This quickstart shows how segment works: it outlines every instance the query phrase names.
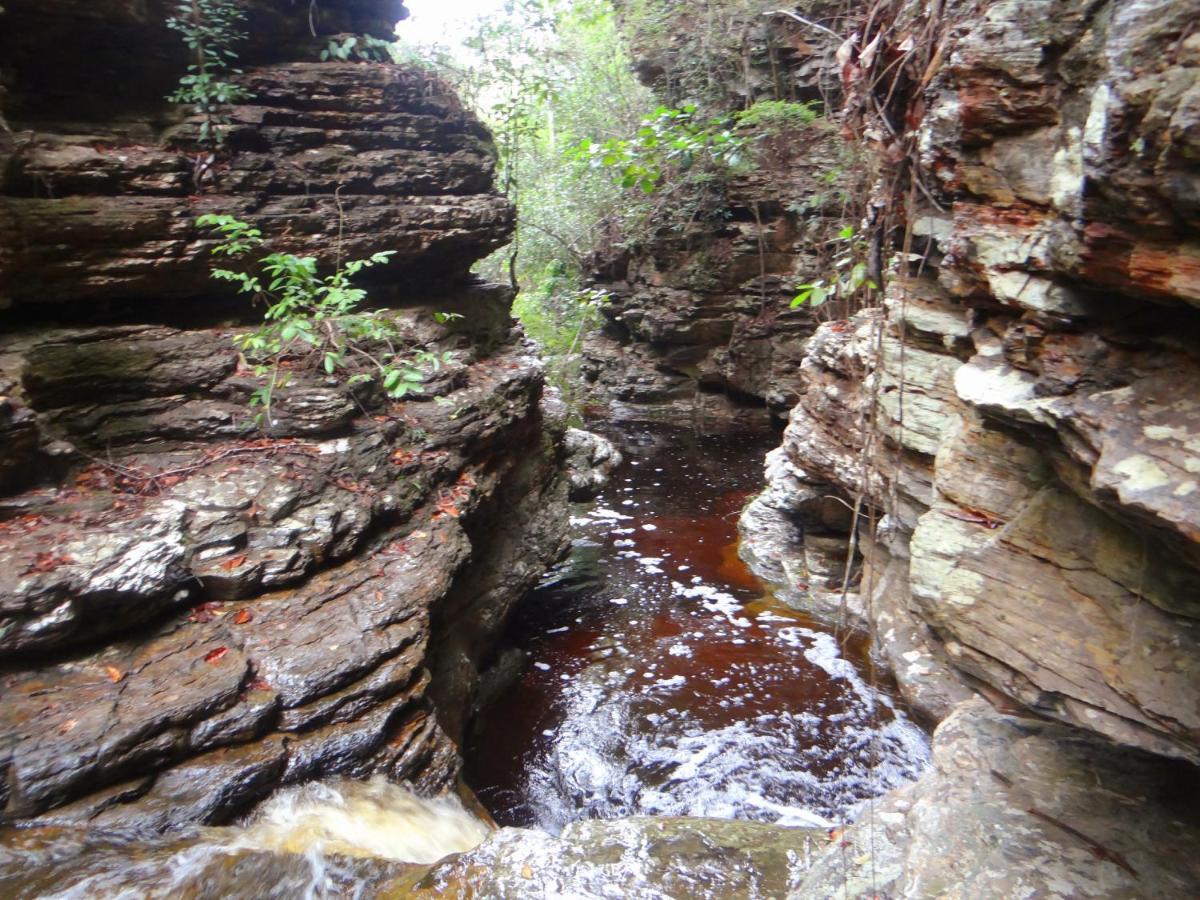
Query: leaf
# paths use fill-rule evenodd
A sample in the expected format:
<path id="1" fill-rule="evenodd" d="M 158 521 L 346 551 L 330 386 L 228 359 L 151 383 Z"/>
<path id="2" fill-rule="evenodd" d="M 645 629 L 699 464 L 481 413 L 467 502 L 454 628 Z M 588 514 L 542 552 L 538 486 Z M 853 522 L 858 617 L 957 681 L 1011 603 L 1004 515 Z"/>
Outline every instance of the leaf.
<path id="1" fill-rule="evenodd" d="M 227 647 L 221 646 L 207 653 L 204 657 L 204 662 L 211 664 L 216 664 L 227 655 L 229 651 Z"/>
<path id="2" fill-rule="evenodd" d="M 999 520 L 994 519 L 983 513 L 965 508 L 940 510 L 944 516 L 961 521 L 982 526 L 994 530 L 1002 524 Z"/>
<path id="3" fill-rule="evenodd" d="M 234 617 L 233 622 L 238 625 L 244 625 L 250 623 L 253 619 L 253 614 L 251 610 L 247 608 L 243 608 Z"/>
<path id="4" fill-rule="evenodd" d="M 247 554 L 240 554 L 222 563 L 220 567 L 226 571 L 231 571 L 239 567 L 245 563 L 247 559 Z"/>
<path id="5" fill-rule="evenodd" d="M 105 668 L 106 673 L 109 679 L 113 684 L 118 683 L 124 679 L 125 673 L 115 667 L 110 665 Z"/>

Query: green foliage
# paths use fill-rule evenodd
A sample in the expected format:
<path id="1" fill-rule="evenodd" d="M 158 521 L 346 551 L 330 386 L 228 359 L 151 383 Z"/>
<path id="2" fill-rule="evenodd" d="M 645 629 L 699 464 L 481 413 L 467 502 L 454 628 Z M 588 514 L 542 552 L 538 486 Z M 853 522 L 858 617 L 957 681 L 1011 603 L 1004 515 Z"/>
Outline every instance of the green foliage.
<path id="1" fill-rule="evenodd" d="M 635 134 L 656 106 L 648 90 L 636 80 L 609 0 L 513 0 L 499 13 L 481 21 L 464 48 L 401 47 L 402 53 L 423 59 L 454 85 L 460 96 L 480 114 L 494 134 L 500 159 L 499 183 L 518 208 L 515 242 L 479 264 L 477 271 L 486 277 L 515 281 L 521 290 L 513 310 L 548 356 L 567 355 L 583 322 L 593 328 L 600 308 L 583 288 L 595 248 L 611 247 L 624 241 L 658 198 L 622 189 L 608 169 L 579 163 L 563 152 L 587 137 L 598 143 Z M 550 377 L 563 385 L 571 380 L 558 374 L 578 365 L 550 359 Z"/>
<path id="2" fill-rule="evenodd" d="M 315 258 L 272 252 L 258 259 L 251 271 L 214 267 L 212 278 L 237 285 L 240 291 L 268 302 L 262 326 L 234 338 L 235 344 L 254 366 L 256 375 L 267 382 L 253 393 L 250 405 L 263 407 L 255 421 L 270 424 L 274 391 L 286 385 L 290 376 L 282 364 L 294 360 L 319 366 L 328 376 L 344 375 L 349 386 L 376 381 L 389 396 L 398 400 L 423 383 L 429 372 L 438 370 L 448 357 L 424 350 L 405 355 L 397 348 L 403 336 L 389 311 L 361 309 L 367 292 L 351 283 L 354 277 L 367 268 L 386 263 L 394 251 L 384 251 L 363 259 L 340 263 L 331 275 L 321 276 Z M 261 231 L 231 216 L 210 214 L 199 217 L 197 226 L 213 230 L 222 240 L 211 253 L 233 260 L 242 260 L 263 243 Z"/>
<path id="3" fill-rule="evenodd" d="M 806 304 L 812 308 L 819 307 L 829 300 L 850 300 L 862 290 L 878 290 L 878 285 L 869 278 L 867 265 L 865 259 L 867 249 L 866 243 L 857 237 L 853 226 L 847 225 L 842 228 L 832 242 L 836 247 L 833 257 L 833 269 L 827 276 L 810 283 L 796 286 L 798 292 L 791 302 L 792 309 Z"/>
<path id="4" fill-rule="evenodd" d="M 186 74 L 181 77 L 177 90 L 167 97 L 170 102 L 191 105 L 195 114 L 201 117 L 200 140 L 217 148 L 224 143 L 229 117 L 222 111 L 228 106 L 250 98 L 250 93 L 228 78 L 242 73 L 235 65 L 238 57 L 234 47 L 248 37 L 243 30 L 246 14 L 238 0 L 181 0 L 175 4 L 176 14 L 167 19 L 167 27 L 180 33 L 194 58 Z"/>
<path id="5" fill-rule="evenodd" d="M 606 291 L 587 288 L 575 289 L 560 264 L 552 263 L 537 288 L 522 291 L 517 297 L 513 309 L 528 334 L 538 345 L 546 361 L 547 377 L 569 404 L 577 401 L 580 383 L 579 372 L 582 357 L 580 350 L 583 336 L 600 322 L 601 310 L 611 299 Z"/>
<path id="6" fill-rule="evenodd" d="M 759 100 L 746 109 L 736 112 L 733 117 L 739 128 L 750 129 L 764 135 L 776 135 L 790 131 L 800 130 L 814 123 L 821 117 L 819 101 L 798 102 L 781 100 Z"/>
<path id="7" fill-rule="evenodd" d="M 695 105 L 688 105 L 680 109 L 657 108 L 653 116 L 642 121 L 641 126 L 632 138 L 611 138 L 601 144 L 585 139 L 567 151 L 568 158 L 614 171 L 622 188 L 636 187 L 648 194 L 656 192 L 663 180 L 672 174 L 686 172 L 701 164 L 707 164 L 724 173 L 735 171 L 746 164 L 747 139 L 733 131 L 726 120 L 716 119 L 705 122 L 697 120 Z"/>
<path id="8" fill-rule="evenodd" d="M 320 54 L 320 61 L 336 61 L 391 62 L 396 61 L 393 43 L 367 35 L 350 35 L 340 39 L 335 38 L 330 40 L 327 46 Z"/>

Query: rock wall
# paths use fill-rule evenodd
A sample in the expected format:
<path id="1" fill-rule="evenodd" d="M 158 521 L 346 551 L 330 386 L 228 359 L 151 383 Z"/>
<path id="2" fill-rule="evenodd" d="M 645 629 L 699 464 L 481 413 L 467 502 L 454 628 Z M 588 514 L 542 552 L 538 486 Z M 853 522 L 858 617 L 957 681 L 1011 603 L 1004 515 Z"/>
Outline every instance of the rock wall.
<path id="1" fill-rule="evenodd" d="M 913 255 L 895 263 L 882 301 L 848 319 L 822 324 L 805 346 L 795 405 L 781 446 L 768 459 L 769 488 L 743 515 L 744 551 L 798 606 L 851 619 L 870 634 L 909 702 L 931 723 L 946 720 L 935 736 L 936 772 L 883 806 L 847 840 L 866 852 L 848 871 L 835 851 L 797 896 L 845 889 L 851 895 L 931 896 L 968 889 L 971 896 L 1191 896 L 1200 877 L 1189 862 L 1162 849 L 1171 834 L 1196 822 L 1169 801 L 1171 791 L 1193 798 L 1200 747 L 1200 629 L 1196 605 L 1200 536 L 1197 499 L 1200 351 L 1197 126 L 1200 68 L 1196 1 L 920 2 L 877 5 L 875 21 L 844 47 L 848 126 L 884 163 L 873 199 L 896 204 L 901 224 L 888 243 Z M 856 118 L 856 95 L 899 98 L 896 135 Z M 1032 848 L 1006 861 L 990 857 L 997 828 L 1018 848 L 1055 847 L 1056 861 L 1037 862 Z M 1137 825 L 1090 793 L 1137 795 Z M 974 688 L 1000 710 L 961 704 Z M 1085 759 L 1078 795 L 1067 769 Z M 1063 806 L 1053 812 L 1032 798 L 1052 794 Z M 1023 761 L 1013 772 L 996 761 L 1007 755 Z M 985 822 L 960 814 L 968 799 Z M 1028 728 L 1047 746 L 1033 754 Z"/>
<path id="2" fill-rule="evenodd" d="M 814 281 L 825 267 L 824 243 L 845 202 L 835 176 L 844 162 L 834 126 L 824 119 L 802 128 L 745 130 L 755 159 L 752 170 L 687 189 L 656 213 L 649 235 L 624 248 L 599 252 L 593 282 L 612 296 L 604 308 L 605 325 L 586 340 L 584 374 L 599 395 L 634 404 L 680 407 L 705 404 L 698 392 L 716 393 L 767 406 L 780 417 L 797 401 L 802 346 L 822 319 L 809 310 L 789 308 L 798 284 Z M 837 102 L 838 79 L 829 77 L 835 45 L 819 34 L 815 38 L 787 16 L 763 14 L 779 6 L 760 2 L 709 3 L 699 13 L 692 4 L 655 0 L 643 4 L 620 4 L 639 74 L 667 105 L 699 104 L 701 116 L 727 115 L 760 100 Z M 813 15 L 829 15 L 836 3 L 806 3 Z"/>
<path id="3" fill-rule="evenodd" d="M 560 428 L 542 417 L 542 373 L 510 318 L 507 290 L 471 282 L 468 266 L 507 239 L 513 211 L 491 188 L 494 156 L 486 131 L 441 82 L 419 71 L 390 65 L 310 62 L 333 30 L 387 32 L 404 11 L 399 3 L 321 0 L 313 39 L 306 7 L 281 0 L 253 2 L 243 81 L 254 97 L 229 111 L 228 141 L 217 154 L 198 143 L 197 123 L 162 102 L 185 63 L 161 3 L 18 2 L 6 2 L 0 51 L 9 97 L 0 138 L 0 318 L 0 680 L 0 821 L 129 825 L 144 829 L 229 821 L 280 785 L 330 775 L 383 773 L 433 792 L 454 783 L 459 763 L 455 745 L 483 660 L 508 609 L 563 548 L 567 489 Z M 406 348 L 448 354 L 449 362 L 400 403 L 368 384 L 352 388 L 298 359 L 262 430 L 250 420 L 249 395 L 260 383 L 231 342 L 260 316 L 208 279 L 209 242 L 192 224 L 206 210 L 233 213 L 261 226 L 269 247 L 316 255 L 323 263 L 393 249 L 393 261 L 372 271 L 371 297 L 401 310 Z M 435 310 L 462 314 L 439 325 Z"/>

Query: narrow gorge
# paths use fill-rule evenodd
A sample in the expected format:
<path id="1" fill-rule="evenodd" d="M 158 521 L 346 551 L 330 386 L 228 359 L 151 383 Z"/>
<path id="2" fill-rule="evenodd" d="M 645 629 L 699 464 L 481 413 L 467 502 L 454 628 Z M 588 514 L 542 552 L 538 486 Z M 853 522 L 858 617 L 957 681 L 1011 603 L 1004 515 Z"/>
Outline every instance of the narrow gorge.
<path id="1" fill-rule="evenodd" d="M 446 12 L 395 0 L 0 0 L 0 895 L 7 897 L 1188 898 L 1200 895 L 1200 10 L 1198 0 L 702 0 L 519 3 L 593 53 L 608 22 L 629 54 L 603 58 L 651 98 L 637 135 L 582 141 L 553 110 L 519 121 L 498 86 L 390 43 Z M 535 135 L 582 172 L 618 167 L 617 211 L 588 222 L 589 246 L 532 218 L 530 172 L 514 161 Z M 577 301 L 558 347 L 527 312 L 538 301 L 556 314 Z M 498 31 L 472 46 L 496 80 L 508 74 Z M 596 197 L 568 186 L 547 205 L 588 211 Z M 571 87 L 528 79 L 535 105 Z M 532 229 L 564 258 L 543 266 Z M 634 110 L 641 94 L 599 89 Z M 568 52 L 525 35 L 548 58 Z"/>

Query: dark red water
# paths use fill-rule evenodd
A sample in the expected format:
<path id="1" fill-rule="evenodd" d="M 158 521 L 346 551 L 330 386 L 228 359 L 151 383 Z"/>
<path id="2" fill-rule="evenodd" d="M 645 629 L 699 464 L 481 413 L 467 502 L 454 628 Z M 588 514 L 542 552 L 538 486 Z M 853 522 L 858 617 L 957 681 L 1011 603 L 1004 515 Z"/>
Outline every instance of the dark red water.
<path id="1" fill-rule="evenodd" d="M 858 803 L 913 777 L 927 761 L 927 739 L 896 708 L 889 695 L 871 685 L 862 643 L 840 641 L 815 622 L 777 602 L 737 557 L 736 519 L 745 501 L 760 486 L 762 457 L 778 439 L 772 432 L 699 436 L 684 428 L 640 426 L 617 435 L 627 460 L 598 501 L 575 509 L 573 553 L 518 607 L 508 640 L 530 656 L 516 686 L 484 712 L 467 750 L 467 780 L 500 823 L 558 829 L 576 818 L 630 815 L 714 815 L 798 824 L 841 819 Z"/>

